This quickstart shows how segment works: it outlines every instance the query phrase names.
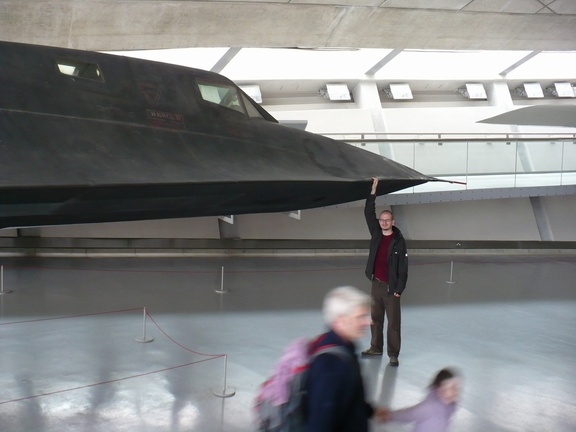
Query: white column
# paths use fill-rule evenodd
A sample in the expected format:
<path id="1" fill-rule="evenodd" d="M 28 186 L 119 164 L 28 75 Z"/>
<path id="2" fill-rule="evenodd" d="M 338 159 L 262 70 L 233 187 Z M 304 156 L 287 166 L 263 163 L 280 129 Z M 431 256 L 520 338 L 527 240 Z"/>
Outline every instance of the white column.
<path id="1" fill-rule="evenodd" d="M 384 138 L 388 128 L 385 121 L 377 85 L 375 82 L 360 82 L 352 91 L 356 106 L 360 109 L 370 110 L 373 128 L 376 135 L 382 133 L 382 138 Z M 391 146 L 388 144 L 380 144 L 377 149 L 370 149 L 386 157 L 393 159 L 393 152 Z"/>
<path id="2" fill-rule="evenodd" d="M 499 107 L 502 113 L 509 111 L 514 108 L 513 100 L 512 99 L 507 83 L 503 82 L 493 82 L 487 90 L 488 98 L 489 103 L 493 106 Z"/>

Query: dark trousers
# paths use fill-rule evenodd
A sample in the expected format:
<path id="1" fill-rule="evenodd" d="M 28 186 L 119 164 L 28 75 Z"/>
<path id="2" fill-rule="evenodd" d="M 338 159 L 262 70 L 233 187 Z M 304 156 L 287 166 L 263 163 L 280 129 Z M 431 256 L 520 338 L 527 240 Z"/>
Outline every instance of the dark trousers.
<path id="1" fill-rule="evenodd" d="M 400 298 L 387 293 L 388 283 L 373 279 L 371 289 L 372 304 L 371 313 L 372 320 L 371 331 L 371 349 L 383 352 L 383 332 L 385 316 L 387 319 L 387 333 L 386 337 L 387 345 L 387 355 L 396 357 L 399 355 L 401 342 L 401 317 Z"/>

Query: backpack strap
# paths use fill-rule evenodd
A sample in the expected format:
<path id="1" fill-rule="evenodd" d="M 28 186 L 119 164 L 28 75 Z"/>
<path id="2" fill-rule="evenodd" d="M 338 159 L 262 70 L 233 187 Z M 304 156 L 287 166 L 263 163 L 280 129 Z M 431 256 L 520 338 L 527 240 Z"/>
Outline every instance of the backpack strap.
<path id="1" fill-rule="evenodd" d="M 310 354 L 309 359 L 309 363 L 311 364 L 313 360 L 317 357 L 322 354 L 328 353 L 337 355 L 341 358 L 347 359 L 351 359 L 351 355 L 349 351 L 344 347 L 340 345 L 332 344 L 328 344 L 326 345 L 320 346 L 314 349 Z"/>

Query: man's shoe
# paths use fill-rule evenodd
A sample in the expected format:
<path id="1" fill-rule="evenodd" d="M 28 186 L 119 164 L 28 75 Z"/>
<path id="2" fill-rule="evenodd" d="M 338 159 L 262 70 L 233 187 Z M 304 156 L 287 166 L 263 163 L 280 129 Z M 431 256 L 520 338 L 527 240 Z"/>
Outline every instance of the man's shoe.
<path id="1" fill-rule="evenodd" d="M 369 348 L 361 353 L 363 357 L 364 356 L 368 356 L 366 357 L 373 356 L 382 356 L 383 352 L 382 351 L 378 351 L 371 348 Z"/>
<path id="2" fill-rule="evenodd" d="M 390 366 L 394 367 L 398 367 L 399 366 L 399 362 L 397 357 L 392 356 L 391 358 L 390 356 L 390 360 L 389 362 Z"/>

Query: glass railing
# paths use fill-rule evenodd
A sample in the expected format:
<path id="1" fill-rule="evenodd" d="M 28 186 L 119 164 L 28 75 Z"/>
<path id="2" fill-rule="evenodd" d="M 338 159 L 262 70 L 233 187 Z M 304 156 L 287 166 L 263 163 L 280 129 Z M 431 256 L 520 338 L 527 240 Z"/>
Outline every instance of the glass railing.
<path id="1" fill-rule="evenodd" d="M 329 134 L 331 138 L 342 140 L 360 148 L 379 154 L 425 174 L 444 180 L 465 183 L 459 184 L 430 182 L 400 193 L 410 192 L 453 191 L 462 190 L 496 188 L 559 186 L 576 185 L 576 135 L 571 134 L 563 135 L 510 134 L 494 135 L 432 135 L 428 136 L 359 134 Z"/>

